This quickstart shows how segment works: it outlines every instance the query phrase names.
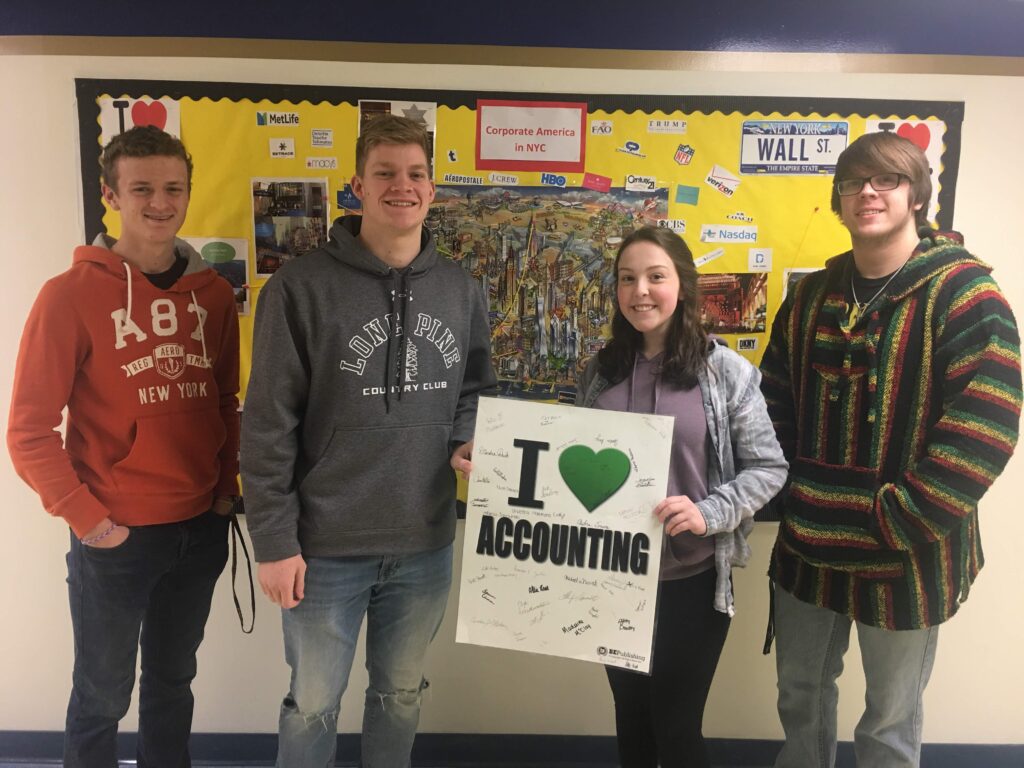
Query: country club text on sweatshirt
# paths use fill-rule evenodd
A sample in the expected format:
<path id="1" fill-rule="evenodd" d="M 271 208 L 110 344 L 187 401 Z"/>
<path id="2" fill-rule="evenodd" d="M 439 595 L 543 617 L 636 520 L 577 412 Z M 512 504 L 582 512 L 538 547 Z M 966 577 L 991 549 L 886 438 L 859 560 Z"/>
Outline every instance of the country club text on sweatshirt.
<path id="1" fill-rule="evenodd" d="M 248 527 L 258 562 L 275 561 L 294 556 L 337 556 L 405 554 L 440 548 L 453 541 L 455 524 L 455 476 L 448 463 L 453 443 L 472 440 L 478 394 L 496 383 L 490 360 L 490 334 L 483 290 L 459 265 L 438 255 L 432 236 L 424 229 L 420 255 L 404 270 L 394 270 L 365 249 L 358 239 L 360 217 L 346 216 L 333 223 L 329 244 L 283 265 L 261 291 L 256 312 L 253 364 L 243 415 L 242 468 Z"/>

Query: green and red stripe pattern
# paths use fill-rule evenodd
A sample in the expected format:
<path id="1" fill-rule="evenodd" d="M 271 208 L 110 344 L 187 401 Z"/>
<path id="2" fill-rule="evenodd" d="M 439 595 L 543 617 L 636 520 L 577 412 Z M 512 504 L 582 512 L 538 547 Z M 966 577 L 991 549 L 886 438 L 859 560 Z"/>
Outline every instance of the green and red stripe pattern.
<path id="1" fill-rule="evenodd" d="M 781 502 L 782 519 L 770 570 L 777 585 L 803 600 L 889 630 L 935 626 L 955 614 L 983 563 L 977 508 L 979 500 L 1005 466 L 1017 441 L 1021 402 L 1019 335 L 1011 310 L 986 266 L 966 252 L 958 235 L 928 232 L 910 261 L 868 310 L 850 324 L 852 253 L 840 254 L 796 286 L 778 313 L 762 365 L 762 389 L 790 466 L 790 483 Z"/>

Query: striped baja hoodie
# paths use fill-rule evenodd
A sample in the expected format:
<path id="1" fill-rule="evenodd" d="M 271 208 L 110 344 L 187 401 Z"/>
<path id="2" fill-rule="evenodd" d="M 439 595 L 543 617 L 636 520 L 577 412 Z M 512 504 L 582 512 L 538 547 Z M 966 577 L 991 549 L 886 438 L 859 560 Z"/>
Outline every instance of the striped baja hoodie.
<path id="1" fill-rule="evenodd" d="M 980 498 L 1003 469 L 1016 445 L 1022 394 L 1018 329 L 1010 309 L 986 265 L 964 250 L 961 235 L 927 230 L 911 258 L 875 301 L 850 325 L 852 252 L 841 254 L 796 285 L 777 314 L 762 365 L 762 389 L 780 442 L 790 463 L 789 483 L 777 501 L 782 517 L 769 571 L 774 583 L 800 599 L 882 629 L 916 629 L 940 624 L 955 614 L 983 563 L 977 509 Z"/>

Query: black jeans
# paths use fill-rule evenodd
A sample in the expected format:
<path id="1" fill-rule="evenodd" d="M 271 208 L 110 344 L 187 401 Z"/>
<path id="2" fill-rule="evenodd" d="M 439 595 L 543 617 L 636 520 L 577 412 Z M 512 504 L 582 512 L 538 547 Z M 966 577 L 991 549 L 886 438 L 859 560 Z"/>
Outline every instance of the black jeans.
<path id="1" fill-rule="evenodd" d="M 728 615 L 718 612 L 713 607 L 716 573 L 713 568 L 690 578 L 663 582 L 659 586 L 659 606 L 652 667 L 650 676 L 617 668 L 605 667 L 615 702 L 617 742 L 621 768 L 706 768 L 710 767 L 702 732 L 702 722 L 706 701 L 731 621 Z"/>
<path id="2" fill-rule="evenodd" d="M 138 649 L 142 650 L 137 757 L 139 768 L 189 768 L 188 742 L 194 703 L 190 685 L 196 673 L 196 652 L 202 639 L 215 585 L 227 559 L 228 518 L 209 512 L 182 523 L 132 527 L 126 542 L 110 550 L 83 546 L 73 534 L 67 559 L 69 595 L 75 647 L 73 686 L 67 713 L 64 746 L 64 765 L 85 768 L 116 768 L 116 738 L 118 723 L 130 706 Z"/>

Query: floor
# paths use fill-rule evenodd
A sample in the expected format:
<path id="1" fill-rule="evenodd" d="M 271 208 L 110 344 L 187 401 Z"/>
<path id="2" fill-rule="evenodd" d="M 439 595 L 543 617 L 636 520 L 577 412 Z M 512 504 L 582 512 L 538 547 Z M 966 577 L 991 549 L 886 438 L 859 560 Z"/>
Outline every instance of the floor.
<path id="1" fill-rule="evenodd" d="M 552 764 L 534 765 L 501 766 L 501 768 L 614 768 L 605 764 L 561 763 L 557 767 Z M 52 768 L 59 766 L 59 762 L 0 762 L 0 768 Z M 267 763 L 253 763 L 242 765 L 236 765 L 217 762 L 219 763 L 193 763 L 194 768 L 254 768 L 258 766 L 267 766 Z M 449 766 L 435 765 L 431 766 L 417 765 L 416 768 L 471 768 L 463 763 L 458 766 Z M 713 768 L 765 768 L 762 766 L 730 766 L 720 765 Z M 119 764 L 122 768 L 134 768 L 135 762 L 123 762 Z"/>

